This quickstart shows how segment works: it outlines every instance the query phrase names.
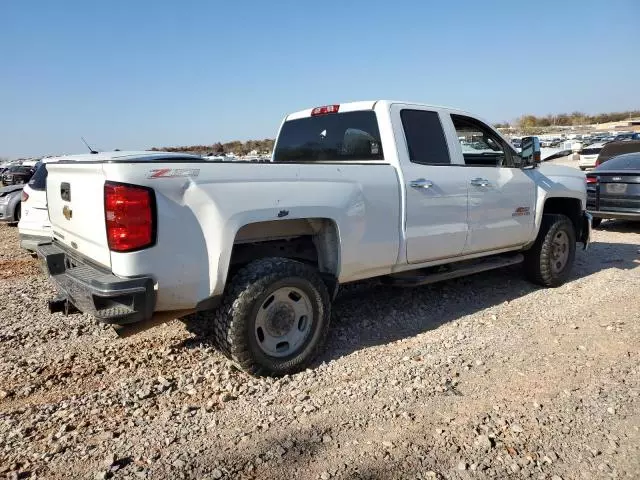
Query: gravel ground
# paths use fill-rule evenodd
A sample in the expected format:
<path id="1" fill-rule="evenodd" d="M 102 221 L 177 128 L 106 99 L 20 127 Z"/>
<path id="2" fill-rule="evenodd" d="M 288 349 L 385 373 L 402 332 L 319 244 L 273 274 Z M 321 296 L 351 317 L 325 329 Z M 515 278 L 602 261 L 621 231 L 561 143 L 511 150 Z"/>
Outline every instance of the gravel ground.
<path id="1" fill-rule="evenodd" d="M 579 251 L 571 281 L 558 289 L 542 290 L 524 281 L 517 266 L 409 291 L 365 285 L 345 287 L 336 303 L 327 349 L 315 367 L 292 377 L 256 379 L 237 371 L 205 339 L 189 332 L 199 327 L 175 321 L 126 339 L 118 339 L 112 330 L 83 315 L 66 317 L 46 312 L 46 300 L 54 293 L 33 259 L 18 250 L 16 228 L 0 225 L 0 473 L 12 478 L 266 478 L 270 479 L 391 478 L 524 478 L 547 479 L 640 478 L 640 224 L 607 221 L 595 234 L 595 242 L 588 252 Z"/>

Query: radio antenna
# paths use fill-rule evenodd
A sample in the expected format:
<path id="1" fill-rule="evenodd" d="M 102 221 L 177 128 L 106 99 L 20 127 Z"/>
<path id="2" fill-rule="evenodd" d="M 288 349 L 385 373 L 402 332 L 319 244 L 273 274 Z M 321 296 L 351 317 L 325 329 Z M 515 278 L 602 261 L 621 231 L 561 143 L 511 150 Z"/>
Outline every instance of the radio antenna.
<path id="1" fill-rule="evenodd" d="M 86 145 L 89 150 L 91 154 L 96 154 L 99 152 L 94 150 L 93 150 L 86 140 L 85 141 L 84 137 L 81 137 L 81 139 L 85 145 Z"/>

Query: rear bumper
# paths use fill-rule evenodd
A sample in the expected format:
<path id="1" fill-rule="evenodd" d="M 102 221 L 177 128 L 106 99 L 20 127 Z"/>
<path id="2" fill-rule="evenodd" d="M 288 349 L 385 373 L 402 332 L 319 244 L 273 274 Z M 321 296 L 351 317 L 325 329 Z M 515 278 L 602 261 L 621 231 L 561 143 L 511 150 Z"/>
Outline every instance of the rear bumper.
<path id="1" fill-rule="evenodd" d="M 37 245 L 37 252 L 45 270 L 62 295 L 81 312 L 89 314 L 106 323 L 123 325 L 150 319 L 154 310 L 156 298 L 153 279 L 149 277 L 121 278 L 78 260 L 57 244 L 51 242 Z"/>
<path id="2" fill-rule="evenodd" d="M 31 252 L 36 252 L 38 245 L 51 242 L 51 236 L 42 236 L 29 234 L 25 234 L 21 232 L 20 235 L 20 247 Z"/>

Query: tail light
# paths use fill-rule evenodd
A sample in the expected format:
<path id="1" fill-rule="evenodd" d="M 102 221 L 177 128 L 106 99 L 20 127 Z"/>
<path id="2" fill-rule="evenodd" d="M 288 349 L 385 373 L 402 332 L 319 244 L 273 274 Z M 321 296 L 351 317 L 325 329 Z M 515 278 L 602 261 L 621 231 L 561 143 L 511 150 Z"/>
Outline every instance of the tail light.
<path id="1" fill-rule="evenodd" d="M 597 177 L 587 176 L 586 179 L 586 183 L 589 184 L 594 184 L 598 183 L 598 179 Z"/>
<path id="2" fill-rule="evenodd" d="M 326 106 L 323 106 L 314 108 L 311 113 L 311 116 L 317 116 L 322 115 L 333 114 L 338 113 L 340 105 L 330 105 Z"/>
<path id="3" fill-rule="evenodd" d="M 128 252 L 149 247 L 155 243 L 156 237 L 156 222 L 155 195 L 151 188 L 111 182 L 106 182 L 104 187 L 105 219 L 109 250 L 117 252 Z"/>
<path id="4" fill-rule="evenodd" d="M 22 202 L 26 202 L 29 198 L 28 192 L 27 194 L 23 189 L 21 196 L 21 200 Z"/>

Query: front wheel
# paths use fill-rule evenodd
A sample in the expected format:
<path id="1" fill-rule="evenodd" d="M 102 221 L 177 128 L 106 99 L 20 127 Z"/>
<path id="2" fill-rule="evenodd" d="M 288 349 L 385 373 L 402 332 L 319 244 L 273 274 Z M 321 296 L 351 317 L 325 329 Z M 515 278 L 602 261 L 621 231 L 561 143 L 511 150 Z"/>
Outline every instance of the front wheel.
<path id="1" fill-rule="evenodd" d="M 244 267 L 235 275 L 227 289 L 223 303 L 214 313 L 214 340 L 219 349 L 240 368 L 254 375 L 272 375 L 276 376 L 294 373 L 307 367 L 317 354 L 324 342 L 328 331 L 330 318 L 330 297 L 323 281 L 316 269 L 294 260 L 274 257 L 257 260 Z"/>
<path id="2" fill-rule="evenodd" d="M 524 266 L 527 277 L 533 282 L 546 287 L 557 287 L 565 283 L 569 275 L 574 262 L 576 246 L 576 237 L 574 225 L 569 218 L 564 215 L 554 214 L 544 214 L 538 236 L 532 248 L 526 252 Z"/>

